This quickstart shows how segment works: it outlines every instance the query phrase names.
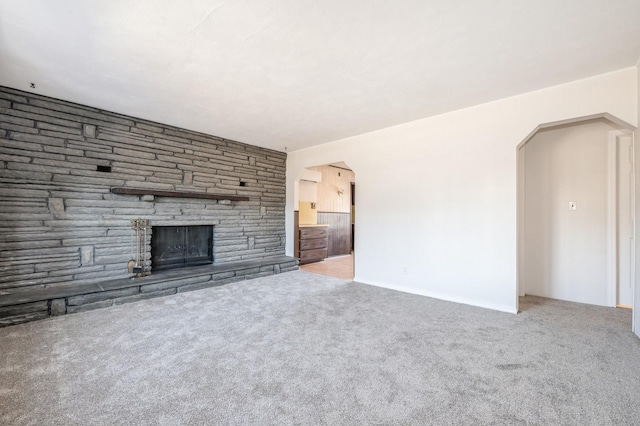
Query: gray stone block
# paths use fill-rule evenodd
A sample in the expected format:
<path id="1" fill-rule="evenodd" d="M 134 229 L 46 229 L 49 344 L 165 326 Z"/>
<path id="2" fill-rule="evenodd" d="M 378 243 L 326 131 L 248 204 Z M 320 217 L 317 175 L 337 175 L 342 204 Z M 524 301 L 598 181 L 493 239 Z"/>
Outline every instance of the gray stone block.
<path id="1" fill-rule="evenodd" d="M 143 129 L 138 127 L 133 127 L 129 130 L 130 134 L 134 134 L 142 137 L 151 138 L 158 137 L 162 137 L 162 133 Z"/>
<path id="2" fill-rule="evenodd" d="M 80 264 L 79 258 L 78 260 L 66 261 L 58 262 L 54 262 L 36 263 L 36 272 L 48 272 L 56 270 L 63 270 L 67 271 L 71 269 L 76 269 Z"/>
<path id="3" fill-rule="evenodd" d="M 67 155 L 65 156 L 75 156 L 75 158 L 80 159 L 84 157 L 80 157 L 84 154 L 84 151 L 79 149 L 75 149 L 63 147 L 52 146 L 44 145 L 43 148 L 45 152 Z M 67 160 L 73 161 L 73 157 L 71 158 L 67 157 Z"/>
<path id="4" fill-rule="evenodd" d="M 85 266 L 89 265 L 93 265 L 94 261 L 94 247 L 92 246 L 84 246 L 86 247 L 81 247 L 81 265 Z"/>
<path id="5" fill-rule="evenodd" d="M 210 280 L 210 276 L 206 275 L 204 276 L 200 276 L 167 281 L 164 282 L 146 285 L 141 285 L 140 290 L 141 293 L 147 293 L 172 288 L 176 288 L 188 285 L 202 283 Z"/>
<path id="6" fill-rule="evenodd" d="M 36 123 L 32 120 L 27 119 L 19 117 L 17 117 L 5 114 L 0 114 L 0 123 L 9 123 L 27 127 L 34 127 Z"/>
<path id="7" fill-rule="evenodd" d="M 51 166 L 55 168 L 49 170 L 57 174 L 63 173 L 68 174 L 68 170 L 72 168 L 76 168 L 81 167 L 66 159 L 63 154 L 57 154 L 49 152 L 36 152 L 32 154 L 33 159 L 32 163 L 37 165 L 42 169 L 44 168 L 41 166 Z M 63 172 L 59 170 L 66 170 Z"/>
<path id="8" fill-rule="evenodd" d="M 159 144 L 153 140 L 149 140 L 136 134 L 126 133 L 119 133 L 108 131 L 102 127 L 97 139 L 88 138 L 87 141 L 97 145 L 105 144 L 116 148 L 123 148 L 125 149 L 134 147 L 138 150 L 152 152 L 159 152 L 166 155 L 169 155 L 173 152 L 183 152 L 183 148 L 169 145 Z"/>
<path id="9" fill-rule="evenodd" d="M 237 276 L 239 277 L 234 277 L 218 280 L 215 281 L 215 286 L 220 286 L 228 284 L 242 281 L 245 279 L 244 276 Z"/>
<path id="10" fill-rule="evenodd" d="M 191 185 L 193 182 L 193 172 L 189 171 L 184 171 L 183 174 L 183 184 L 186 185 Z"/>
<path id="11" fill-rule="evenodd" d="M 73 276 L 73 280 L 74 284 L 77 280 L 93 280 L 97 279 L 104 278 L 105 274 L 105 269 L 104 265 L 99 265 L 96 270 L 97 272 L 75 273 Z M 86 268 L 78 269 L 78 271 L 83 271 Z M 87 268 L 86 269 L 90 270 L 93 268 Z"/>
<path id="12" fill-rule="evenodd" d="M 204 142 L 204 144 L 209 145 L 215 145 L 219 143 L 223 140 L 222 138 L 210 135 L 206 135 L 201 133 L 197 133 L 180 129 L 168 127 L 164 129 L 164 132 L 167 137 L 178 136 L 182 139 L 186 138 L 194 142 L 192 144 L 200 143 Z"/>
<path id="13" fill-rule="evenodd" d="M 152 143 L 156 146 L 166 151 L 178 154 L 184 153 L 187 145 L 185 144 L 162 138 L 154 138 Z"/>
<path id="14" fill-rule="evenodd" d="M 260 267 L 256 267 L 252 268 L 248 268 L 242 269 L 235 271 L 235 275 L 238 276 L 245 276 L 258 273 L 260 272 Z"/>
<path id="15" fill-rule="evenodd" d="M 139 291 L 137 286 L 128 288 L 107 291 L 103 292 L 86 294 L 82 295 L 74 296 L 68 298 L 68 306 L 76 306 L 92 304 L 96 302 L 110 300 L 133 295 L 138 294 Z"/>
<path id="16" fill-rule="evenodd" d="M 96 126 L 94 125 L 84 124 L 83 127 L 83 132 L 84 136 L 94 138 L 96 137 Z"/>
<path id="17" fill-rule="evenodd" d="M 155 183 L 172 185 L 179 185 L 183 183 L 183 179 L 181 175 L 180 177 L 172 174 L 167 174 L 164 176 L 157 177 L 158 173 L 154 173 L 152 177 L 149 177 L 144 180 L 148 183 L 154 182 Z"/>
<path id="18" fill-rule="evenodd" d="M 28 101 L 32 105 L 63 113 L 72 117 L 92 118 L 101 121 L 112 123 L 117 123 L 127 127 L 135 125 L 132 120 L 123 118 L 123 117 L 115 114 L 103 112 L 94 108 L 75 105 L 64 103 L 32 98 Z"/>
<path id="19" fill-rule="evenodd" d="M 48 309 L 48 305 L 47 301 L 42 301 L 38 302 L 28 303 L 23 304 L 10 306 L 0 307 L 0 318 L 7 318 L 20 315 L 38 312 L 43 312 L 47 313 Z"/>
<path id="20" fill-rule="evenodd" d="M 105 300 L 107 301 L 102 301 L 80 305 L 74 306 L 67 306 L 67 314 L 71 314 L 81 312 L 87 311 L 104 308 L 108 307 L 113 306 L 113 300 Z"/>
<path id="21" fill-rule="evenodd" d="M 73 126 L 63 126 L 42 122 L 37 122 L 37 128 L 52 131 L 63 133 L 67 133 L 77 135 L 82 135 L 81 125 L 78 123 Z"/>
<path id="22" fill-rule="evenodd" d="M 49 145 L 64 146 L 65 142 L 64 139 L 57 138 L 39 135 L 31 134 L 16 133 L 12 133 L 11 138 L 14 140 L 24 142 L 30 142 Z"/>
<path id="23" fill-rule="evenodd" d="M 172 132 L 165 129 L 163 135 L 157 140 L 163 140 L 163 142 L 170 141 L 178 142 L 182 145 L 189 145 L 191 141 L 189 140 L 189 136 L 187 131 L 181 132 Z"/>
<path id="24" fill-rule="evenodd" d="M 122 155 L 126 157 L 130 157 L 139 159 L 154 160 L 156 159 L 156 155 L 152 153 L 139 150 L 128 149 L 118 148 L 114 148 L 114 154 Z"/>
<path id="25" fill-rule="evenodd" d="M 143 214 L 143 210 L 135 208 L 128 209 L 126 208 L 115 208 L 117 209 L 113 209 L 113 212 L 116 217 L 120 216 L 121 217 L 125 217 L 128 215 L 139 216 Z M 150 212 L 146 214 L 153 214 L 153 211 Z"/>
<path id="26" fill-rule="evenodd" d="M 78 124 L 77 122 L 56 117 L 49 115 L 42 114 L 38 113 L 39 109 L 28 105 L 18 104 L 14 104 L 12 109 L 8 112 L 12 115 L 17 116 L 24 117 L 35 120 L 39 122 L 45 122 L 54 124 L 58 124 L 64 126 L 68 126 L 72 127 Z"/>
<path id="27" fill-rule="evenodd" d="M 73 141 L 68 141 L 67 146 L 73 148 L 84 149 L 86 153 L 93 153 L 95 157 L 96 153 L 112 153 L 113 149 L 112 147 L 103 145 L 98 145 L 92 142 L 96 140 L 92 140 L 85 142 L 75 141 L 71 140 Z"/>
<path id="28" fill-rule="evenodd" d="M 0 258 L 0 272 L 3 276 L 3 278 L 8 275 L 22 275 L 29 274 L 34 272 L 34 264 L 25 264 L 21 262 L 15 261 L 12 259 L 4 259 Z"/>
<path id="29" fill-rule="evenodd" d="M 15 124 L 2 123 L 2 128 L 6 131 L 5 134 L 8 138 L 9 134 L 6 132 L 17 132 L 24 133 L 37 134 L 39 130 L 34 127 L 26 127 Z"/>
<path id="30" fill-rule="evenodd" d="M 271 272 L 263 272 L 252 274 L 247 275 L 243 278 L 246 280 L 259 278 L 268 276 L 273 275 L 273 271 L 269 271 Z"/>
<path id="31" fill-rule="evenodd" d="M 124 180 L 93 177 L 79 176 L 59 175 L 55 175 L 53 180 L 56 182 L 65 183 L 70 183 L 90 185 L 109 186 L 123 186 L 125 182 Z"/>
<path id="32" fill-rule="evenodd" d="M 18 182 L 23 183 L 44 182 L 50 181 L 53 175 L 51 173 L 31 172 L 12 170 L 6 170 L 2 172 L 1 176 L 6 179 L 12 179 Z"/>
<path id="33" fill-rule="evenodd" d="M 73 284 L 75 284 L 79 281 L 86 281 L 92 278 L 99 278 L 104 276 L 104 265 L 98 265 L 96 266 L 82 266 L 76 269 L 72 270 L 67 270 L 49 271 L 49 277 L 55 277 L 69 275 L 69 273 L 73 273 Z"/>
<path id="34" fill-rule="evenodd" d="M 52 301 L 51 299 L 50 314 L 53 316 L 57 316 L 66 314 L 66 304 L 65 299 L 53 299 Z"/>
<path id="35" fill-rule="evenodd" d="M 173 184 L 164 184 L 156 182 L 143 181 L 139 181 L 127 180 L 125 182 L 125 186 L 134 188 L 139 189 L 149 189 L 167 191 L 172 191 L 175 189 Z"/>
<path id="36" fill-rule="evenodd" d="M 151 139 L 142 134 L 138 133 L 131 132 L 131 129 L 125 130 L 114 128 L 107 126 L 102 125 L 99 129 L 100 134 L 104 135 L 105 134 L 109 134 L 118 136 L 118 135 L 143 141 L 147 141 L 151 140 Z"/>
<path id="37" fill-rule="evenodd" d="M 44 220 L 48 219 L 51 215 L 47 214 L 37 213 L 24 213 L 19 216 L 21 217 L 17 217 L 13 211 L 8 213 L 0 213 L 0 221 L 5 221 L 9 222 L 14 220 L 27 221 L 37 221 Z"/>
<path id="38" fill-rule="evenodd" d="M 183 286 L 177 288 L 178 293 L 181 293 L 191 291 L 199 290 L 207 288 L 217 287 L 222 285 L 224 285 L 219 282 L 213 281 L 209 281 L 201 283 Z"/>
<path id="39" fill-rule="evenodd" d="M 45 130 L 40 130 L 39 134 L 45 136 L 49 137 L 65 139 L 69 140 L 84 141 L 84 136 L 77 135 L 73 134 L 60 132 Z"/>
<path id="40" fill-rule="evenodd" d="M 146 293 L 142 293 L 137 295 L 120 298 L 114 300 L 114 305 L 120 305 L 126 303 L 134 302 L 142 300 L 171 295 L 177 292 L 175 288 L 172 288 L 164 290 Z"/>
<path id="41" fill-rule="evenodd" d="M 135 127 L 152 132 L 158 133 L 161 134 L 163 130 L 163 128 L 158 126 L 153 125 L 143 122 L 135 122 Z"/>
<path id="42" fill-rule="evenodd" d="M 229 271 L 227 272 L 221 272 L 212 274 L 212 279 L 216 281 L 222 280 L 228 278 L 234 277 L 235 276 L 235 272 L 233 271 Z"/>
<path id="43" fill-rule="evenodd" d="M 15 325 L 43 319 L 47 318 L 49 315 L 47 311 L 41 311 L 39 312 L 35 312 L 13 316 L 12 317 L 0 318 L 0 327 Z"/>
<path id="44" fill-rule="evenodd" d="M 38 152 L 43 151 L 42 144 L 36 143 L 25 142 L 14 140 L 5 139 L 0 141 L 0 145 L 4 148 L 12 148 L 16 150 L 29 151 L 31 152 L 18 152 L 19 155 L 33 155 L 32 151 L 33 152 Z M 64 159 L 64 157 L 62 156 L 58 158 Z M 16 134 L 12 136 L 17 136 Z"/>
<path id="45" fill-rule="evenodd" d="M 48 207 L 51 212 L 63 212 L 65 209 L 64 200 L 61 198 L 49 198 L 48 201 Z"/>

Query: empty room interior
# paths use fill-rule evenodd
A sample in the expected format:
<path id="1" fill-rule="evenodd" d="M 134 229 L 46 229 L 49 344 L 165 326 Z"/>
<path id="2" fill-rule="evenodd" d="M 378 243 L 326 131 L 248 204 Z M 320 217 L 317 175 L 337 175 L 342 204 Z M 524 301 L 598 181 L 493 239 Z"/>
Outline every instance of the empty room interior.
<path id="1" fill-rule="evenodd" d="M 637 235 L 640 150 L 634 144 L 640 117 L 640 4 L 637 0 L 504 2 L 230 1 L 219 0 L 106 2 L 25 0 L 0 2 L 0 425 L 354 424 L 637 424 L 640 418 L 640 248 Z"/>

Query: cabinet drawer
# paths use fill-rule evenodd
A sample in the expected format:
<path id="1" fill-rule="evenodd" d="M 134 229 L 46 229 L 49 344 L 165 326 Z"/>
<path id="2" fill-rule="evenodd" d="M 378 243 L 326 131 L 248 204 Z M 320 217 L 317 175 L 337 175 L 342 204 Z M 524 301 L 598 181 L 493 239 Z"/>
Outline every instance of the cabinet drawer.
<path id="1" fill-rule="evenodd" d="M 310 239 L 323 238 L 327 237 L 327 230 L 324 228 L 303 228 L 299 230 L 300 234 L 300 239 Z"/>
<path id="2" fill-rule="evenodd" d="M 301 250 L 300 253 L 300 259 L 301 261 L 310 260 L 321 260 L 326 258 L 327 256 L 327 251 L 326 247 L 321 249 L 305 250 Z"/>
<path id="3" fill-rule="evenodd" d="M 305 239 L 300 241 L 300 247 L 299 245 L 300 250 L 306 250 L 323 248 L 327 248 L 327 238 L 321 238 L 317 239 Z"/>

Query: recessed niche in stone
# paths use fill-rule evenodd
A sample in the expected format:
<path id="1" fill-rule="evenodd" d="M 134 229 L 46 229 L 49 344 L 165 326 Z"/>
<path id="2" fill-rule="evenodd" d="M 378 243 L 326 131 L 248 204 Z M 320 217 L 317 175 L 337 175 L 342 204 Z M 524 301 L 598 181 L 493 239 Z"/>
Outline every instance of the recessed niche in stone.
<path id="1" fill-rule="evenodd" d="M 152 268 L 154 271 L 168 269 L 199 265 L 208 264 L 213 262 L 213 225 L 192 225 L 190 226 L 153 226 L 152 230 L 151 247 Z"/>

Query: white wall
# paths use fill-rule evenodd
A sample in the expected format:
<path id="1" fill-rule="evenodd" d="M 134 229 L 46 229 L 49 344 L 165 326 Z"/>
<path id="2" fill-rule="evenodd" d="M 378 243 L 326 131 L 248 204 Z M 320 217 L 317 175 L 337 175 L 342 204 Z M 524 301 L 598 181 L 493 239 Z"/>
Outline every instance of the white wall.
<path id="1" fill-rule="evenodd" d="M 287 203 L 289 203 L 291 195 L 293 198 L 293 202 L 294 210 L 298 210 L 299 201 L 304 201 L 317 202 L 317 182 L 320 182 L 322 177 L 320 172 L 304 168 L 299 171 L 299 174 L 296 178 L 296 183 L 293 188 L 287 188 Z M 292 194 L 288 192 L 292 190 Z"/>
<path id="2" fill-rule="evenodd" d="M 636 262 L 633 315 L 633 330 L 640 338 L 640 232 L 638 232 L 640 225 L 640 204 L 636 198 L 635 219 L 635 258 Z M 640 164 L 640 131 L 636 130 L 635 135 L 635 150 L 634 148 L 636 170 L 635 175 L 636 180 L 635 184 L 636 192 L 640 189 L 640 171 L 637 169 Z M 637 123 L 640 123 L 640 58 L 637 70 L 637 83 L 633 93 L 636 97 L 637 113 Z"/>
<path id="3" fill-rule="evenodd" d="M 607 306 L 611 305 L 608 277 L 608 144 L 609 132 L 619 128 L 603 120 L 592 120 L 583 123 L 542 130 L 530 139 L 525 146 L 525 184 L 524 281 L 525 293 L 558 299 Z M 577 202 L 577 210 L 569 210 L 569 201 Z"/>
<path id="4" fill-rule="evenodd" d="M 635 125 L 637 121 L 636 100 L 637 68 L 623 70 L 404 124 L 290 153 L 287 162 L 287 254 L 293 254 L 294 181 L 304 167 L 343 161 L 350 165 L 358 177 L 358 220 L 356 226 L 355 281 L 511 312 L 517 310 L 516 267 L 516 147 L 538 124 L 606 112 Z"/>
<path id="5" fill-rule="evenodd" d="M 299 201 L 317 202 L 318 196 L 318 184 L 315 182 L 301 180 L 299 183 Z M 298 203 L 296 203 L 295 209 L 298 210 Z"/>

